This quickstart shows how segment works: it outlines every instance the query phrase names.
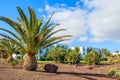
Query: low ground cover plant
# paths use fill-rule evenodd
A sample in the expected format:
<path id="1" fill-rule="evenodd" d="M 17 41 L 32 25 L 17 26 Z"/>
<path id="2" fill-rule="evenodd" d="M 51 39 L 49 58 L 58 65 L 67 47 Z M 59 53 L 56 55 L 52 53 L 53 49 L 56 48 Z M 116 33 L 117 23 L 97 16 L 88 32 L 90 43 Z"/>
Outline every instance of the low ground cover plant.
<path id="1" fill-rule="evenodd" d="M 120 78 L 120 69 L 116 68 L 118 69 L 114 68 L 116 69 L 112 69 L 108 71 L 108 75 L 114 77 Z"/>

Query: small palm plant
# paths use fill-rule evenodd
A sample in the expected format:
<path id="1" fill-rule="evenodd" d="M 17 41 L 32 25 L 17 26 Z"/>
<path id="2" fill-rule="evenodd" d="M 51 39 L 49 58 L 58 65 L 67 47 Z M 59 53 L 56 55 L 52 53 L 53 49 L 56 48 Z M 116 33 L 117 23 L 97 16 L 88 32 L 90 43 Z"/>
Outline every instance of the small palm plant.
<path id="1" fill-rule="evenodd" d="M 53 59 L 57 64 L 58 61 L 62 63 L 63 61 L 64 63 L 64 59 L 66 54 L 67 48 L 59 46 L 53 48 L 49 51 L 48 52 L 46 55 L 46 58 L 51 59 Z"/>
<path id="2" fill-rule="evenodd" d="M 4 53 L 6 53 L 8 55 L 7 60 L 7 62 L 9 62 L 13 60 L 13 56 L 12 58 L 13 53 L 16 53 L 17 49 L 18 49 L 16 45 L 9 40 L 3 39 L 1 40 L 0 41 L 0 51 L 4 51 Z"/>
<path id="3" fill-rule="evenodd" d="M 86 54 L 84 58 L 86 63 L 89 65 L 89 69 L 92 69 L 92 65 L 95 64 L 95 65 L 100 64 L 102 56 L 100 53 L 94 50 L 92 50 L 87 54 Z"/>
<path id="4" fill-rule="evenodd" d="M 80 50 L 79 47 L 75 47 L 75 49 L 73 50 L 68 51 L 68 53 L 66 57 L 66 61 L 67 60 L 69 64 L 74 63 L 76 68 L 78 66 L 76 65 L 78 61 L 79 62 L 81 58 Z"/>
<path id="5" fill-rule="evenodd" d="M 36 13 L 34 11 L 31 7 L 28 7 L 29 12 L 30 16 L 31 17 L 27 17 L 23 11 L 20 7 L 17 7 L 18 13 L 19 11 L 20 17 L 16 19 L 18 19 L 18 22 L 16 22 L 6 17 L 0 16 L 0 20 L 4 21 L 10 25 L 11 27 L 12 29 L 13 27 L 14 32 L 12 32 L 8 30 L 1 28 L 0 29 L 1 30 L 5 31 L 6 32 L 7 32 L 13 36 L 14 36 L 14 38 L 10 36 L 4 34 L 0 34 L 3 37 L 12 41 L 13 42 L 27 53 L 27 55 L 24 62 L 23 67 L 23 69 L 31 71 L 35 71 L 37 67 L 37 61 L 35 56 L 39 51 L 40 50 L 44 48 L 48 47 L 62 41 L 69 40 L 71 37 L 71 35 L 64 35 L 56 37 L 52 36 L 55 34 L 61 31 L 63 31 L 66 29 L 60 29 L 56 31 L 53 31 L 55 27 L 59 26 L 59 24 L 53 23 L 51 23 L 51 19 L 54 13 L 52 13 L 52 14 L 48 20 L 43 24 L 43 18 L 37 19 Z"/>

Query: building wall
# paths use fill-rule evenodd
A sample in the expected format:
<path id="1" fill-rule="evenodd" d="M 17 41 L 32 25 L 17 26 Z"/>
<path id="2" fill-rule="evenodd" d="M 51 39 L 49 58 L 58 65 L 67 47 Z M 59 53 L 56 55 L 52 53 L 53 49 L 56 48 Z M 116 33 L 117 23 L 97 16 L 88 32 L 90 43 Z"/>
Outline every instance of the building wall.
<path id="1" fill-rule="evenodd" d="M 61 46 L 68 48 L 68 45 L 62 44 L 56 44 L 52 46 L 50 46 L 39 51 L 39 53 L 37 55 L 37 59 L 40 60 L 40 59 L 45 57 L 43 56 L 50 50 L 55 47 L 59 46 L 63 47 Z"/>

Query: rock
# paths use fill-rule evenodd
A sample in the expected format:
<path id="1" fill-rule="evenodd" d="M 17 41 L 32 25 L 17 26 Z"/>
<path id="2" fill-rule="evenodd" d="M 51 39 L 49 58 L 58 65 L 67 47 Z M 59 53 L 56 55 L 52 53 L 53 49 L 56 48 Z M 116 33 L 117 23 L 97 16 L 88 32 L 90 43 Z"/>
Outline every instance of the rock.
<path id="1" fill-rule="evenodd" d="M 44 70 L 47 72 L 56 73 L 58 69 L 58 66 L 57 66 L 53 64 L 47 64 L 44 66 Z"/>

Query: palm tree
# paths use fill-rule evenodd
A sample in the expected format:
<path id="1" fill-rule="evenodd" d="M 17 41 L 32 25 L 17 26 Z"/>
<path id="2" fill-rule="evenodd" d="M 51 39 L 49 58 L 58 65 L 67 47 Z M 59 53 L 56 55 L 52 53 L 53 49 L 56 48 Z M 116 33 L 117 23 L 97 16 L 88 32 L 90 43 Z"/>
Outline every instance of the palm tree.
<path id="1" fill-rule="evenodd" d="M 7 32 L 13 36 L 14 36 L 14 38 L 10 36 L 4 34 L 0 34 L 1 36 L 10 40 L 16 44 L 18 46 L 24 50 L 27 54 L 27 55 L 24 62 L 23 67 L 23 69 L 31 71 L 35 71 L 37 67 L 37 61 L 35 55 L 36 53 L 37 55 L 38 51 L 42 49 L 55 44 L 62 41 L 69 40 L 71 37 L 71 35 L 64 35 L 56 37 L 52 36 L 55 34 L 61 31 L 63 31 L 66 29 L 60 29 L 56 31 L 53 31 L 54 28 L 58 26 L 59 26 L 59 24 L 53 23 L 51 23 L 51 19 L 54 13 L 52 13 L 52 14 L 48 20 L 43 25 L 43 18 L 37 19 L 36 13 L 34 11 L 31 7 L 28 7 L 29 12 L 30 16 L 31 17 L 27 17 L 23 11 L 20 7 L 17 7 L 17 9 L 19 13 L 20 17 L 18 19 L 17 17 L 18 21 L 19 22 L 16 22 L 6 17 L 0 16 L 0 20 L 4 21 L 10 25 L 14 30 L 16 32 L 12 32 L 8 30 L 1 28 L 0 29 L 1 30 L 5 31 L 6 32 Z"/>
<path id="2" fill-rule="evenodd" d="M 2 42 L 0 38 L 0 58 L 4 58 L 2 59 L 7 58 L 7 55 L 5 51 L 3 49 L 5 48 L 1 49 L 1 44 Z"/>
<path id="3" fill-rule="evenodd" d="M 76 63 L 77 65 L 77 63 L 80 59 L 80 54 L 81 56 L 80 52 L 80 48 L 79 47 L 75 47 L 75 49 L 71 50 L 69 50 L 67 56 L 66 55 L 66 59 L 70 65 L 72 63 L 70 62 L 75 63 L 75 67 L 77 67 Z"/>
<path id="4" fill-rule="evenodd" d="M 90 69 L 92 69 L 92 64 L 99 64 L 101 60 L 102 55 L 98 52 L 94 50 L 92 50 L 87 54 L 86 54 L 84 58 L 86 63 L 88 64 Z"/>
<path id="5" fill-rule="evenodd" d="M 46 55 L 46 58 L 51 59 L 53 59 L 57 64 L 58 61 L 62 63 L 64 60 L 67 50 L 68 49 L 62 46 L 57 46 L 53 48 L 49 51 L 48 52 Z"/>
<path id="6" fill-rule="evenodd" d="M 6 53 L 8 55 L 7 60 L 7 62 L 9 62 L 13 60 L 12 54 L 16 52 L 18 48 L 17 47 L 15 44 L 8 40 L 3 39 L 3 40 L 0 41 L 0 51 L 4 51 L 4 53 Z"/>
<path id="7" fill-rule="evenodd" d="M 75 58 L 75 65 L 80 59 L 80 54 L 81 56 L 80 52 L 80 48 L 76 46 L 75 49 L 75 51 L 74 51 L 76 55 Z"/>
<path id="8" fill-rule="evenodd" d="M 119 53 L 119 50 L 115 50 L 115 53 Z"/>
<path id="9" fill-rule="evenodd" d="M 104 58 L 106 58 L 111 55 L 110 51 L 105 48 L 104 50 L 103 48 Z"/>

